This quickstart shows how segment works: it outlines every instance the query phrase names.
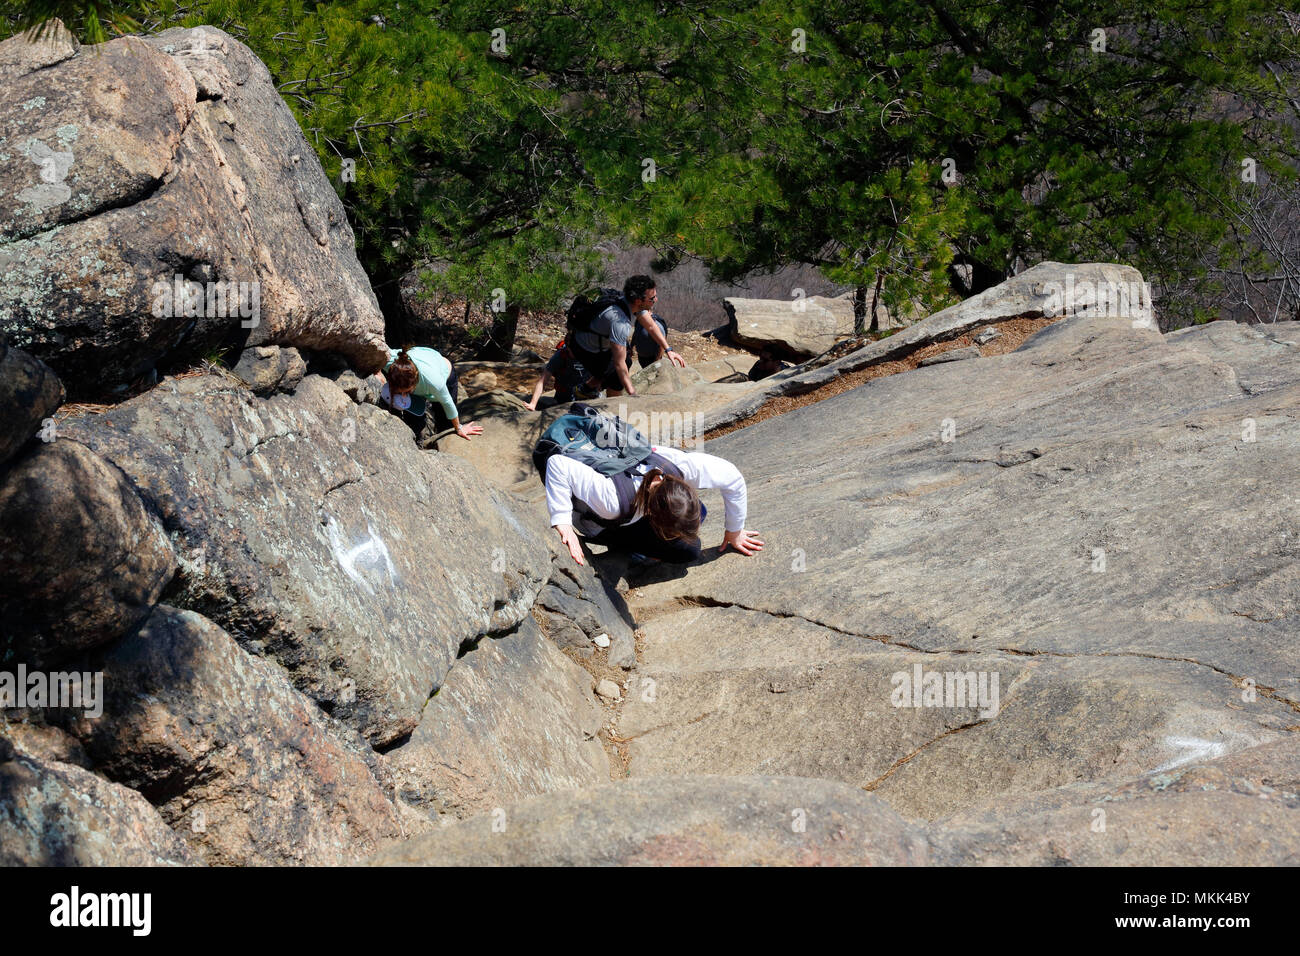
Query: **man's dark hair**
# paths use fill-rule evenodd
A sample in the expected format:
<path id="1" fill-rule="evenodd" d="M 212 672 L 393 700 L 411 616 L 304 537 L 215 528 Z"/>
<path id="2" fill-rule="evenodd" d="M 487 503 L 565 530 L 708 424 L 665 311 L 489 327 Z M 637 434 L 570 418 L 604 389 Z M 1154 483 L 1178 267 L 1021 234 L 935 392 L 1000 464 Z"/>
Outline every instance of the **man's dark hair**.
<path id="1" fill-rule="evenodd" d="M 626 280 L 623 287 L 623 294 L 629 303 L 644 297 L 652 289 L 656 287 L 655 281 L 649 275 L 633 275 Z"/>

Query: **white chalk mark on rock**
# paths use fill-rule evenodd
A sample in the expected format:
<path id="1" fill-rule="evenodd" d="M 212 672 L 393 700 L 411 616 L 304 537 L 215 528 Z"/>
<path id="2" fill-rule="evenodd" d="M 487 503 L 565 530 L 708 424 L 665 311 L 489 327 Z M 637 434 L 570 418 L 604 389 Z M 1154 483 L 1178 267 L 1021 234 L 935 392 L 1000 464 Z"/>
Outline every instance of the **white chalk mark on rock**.
<path id="1" fill-rule="evenodd" d="M 1151 773 L 1159 773 L 1203 759 L 1213 759 L 1224 755 L 1228 751 L 1224 743 L 1218 743 L 1194 737 L 1170 736 L 1165 738 L 1165 744 L 1171 751 L 1185 751 L 1180 755 L 1156 768 Z"/>
<path id="2" fill-rule="evenodd" d="M 385 543 L 368 522 L 366 536 L 357 543 L 349 544 L 335 517 L 326 515 L 325 524 L 331 549 L 337 561 L 349 578 L 362 587 L 371 595 L 377 593 L 370 579 L 374 578 L 382 585 L 385 574 L 390 587 L 399 583 L 399 578 Z"/>

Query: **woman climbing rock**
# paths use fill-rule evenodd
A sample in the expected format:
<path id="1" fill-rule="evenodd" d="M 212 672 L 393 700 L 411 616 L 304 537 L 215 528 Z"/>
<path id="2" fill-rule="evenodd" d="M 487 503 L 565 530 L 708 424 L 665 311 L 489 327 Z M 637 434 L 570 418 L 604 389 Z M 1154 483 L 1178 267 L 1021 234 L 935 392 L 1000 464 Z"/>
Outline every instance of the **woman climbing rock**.
<path id="1" fill-rule="evenodd" d="M 451 427 L 459 437 L 467 440 L 482 433 L 482 427 L 473 422 L 461 424 L 455 401 L 458 390 L 458 378 L 454 366 L 434 348 L 416 347 L 389 351 L 389 360 L 381 377 L 386 381 L 381 392 L 381 399 L 413 429 L 417 443 Z"/>
<path id="2" fill-rule="evenodd" d="M 708 454 L 648 445 L 644 438 L 617 419 L 608 418 L 589 406 L 575 405 L 572 411 L 550 427 L 533 456 L 545 483 L 549 519 L 577 564 L 584 563 L 579 534 L 598 544 L 670 563 L 688 563 L 701 557 L 700 526 L 707 513 L 697 494 L 701 489 L 718 488 L 724 500 L 724 533 L 721 551 L 733 548 L 742 555 L 757 554 L 764 546 L 756 533 L 745 530 L 747 495 L 744 477 L 730 461 Z"/>

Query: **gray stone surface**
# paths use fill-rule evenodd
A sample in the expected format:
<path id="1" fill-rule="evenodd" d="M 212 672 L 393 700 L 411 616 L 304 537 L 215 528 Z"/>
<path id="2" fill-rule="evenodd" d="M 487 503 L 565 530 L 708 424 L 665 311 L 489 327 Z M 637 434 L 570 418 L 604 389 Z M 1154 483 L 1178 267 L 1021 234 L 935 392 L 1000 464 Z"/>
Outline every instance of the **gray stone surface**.
<path id="1" fill-rule="evenodd" d="M 0 477 L 0 659 L 33 663 L 56 661 L 113 639 L 142 620 L 172 576 L 176 562 L 170 542 L 121 472 L 78 442 L 60 439 L 50 443 L 39 443 Z"/>
<path id="2" fill-rule="evenodd" d="M 582 791 L 547 794 L 435 831 L 377 854 L 370 862 L 390 866 L 432 865 L 455 866 L 643 865 L 648 866 L 721 865 L 897 865 L 925 863 L 928 854 L 923 831 L 906 823 L 882 799 L 834 781 L 792 778 L 704 776 L 655 778 L 613 783 Z"/>
<path id="3" fill-rule="evenodd" d="M 48 366 L 23 352 L 0 344 L 0 467 L 9 461 L 27 441 L 37 433 L 44 419 L 53 414 L 64 399 L 64 389 L 58 378 Z"/>
<path id="4" fill-rule="evenodd" d="M 182 67 L 138 38 L 126 37 L 65 57 L 57 56 L 37 69 L 29 69 L 40 50 L 20 34 L 0 43 L 0 75 L 5 79 L 0 96 L 0 198 L 0 242 L 24 239 L 104 213 L 119 204 L 130 205 L 148 196 L 165 176 L 195 107 L 195 92 Z"/>
<path id="5" fill-rule="evenodd" d="M 980 357 L 980 349 L 974 345 L 961 348 L 953 349 L 922 359 L 918 362 L 918 367 L 927 367 L 934 365 Z"/>
<path id="6" fill-rule="evenodd" d="M 23 33 L 18 36 L 25 42 L 0 43 L 0 73 L 11 79 L 17 79 L 35 71 L 51 66 L 75 56 L 81 45 L 59 19 L 53 18 L 44 23 L 45 29 L 39 37 L 34 33 Z"/>
<path id="7" fill-rule="evenodd" d="M 1240 713 L 1224 705 L 1240 692 L 1228 677 L 1192 665 L 1137 659 L 1033 658 L 1007 653 L 926 653 L 813 625 L 804 620 L 733 608 L 687 608 L 643 622 L 645 654 L 632 676 L 632 688 L 653 688 L 653 693 L 631 693 L 616 726 L 618 737 L 628 739 L 629 773 L 635 777 L 684 773 L 770 774 L 838 779 L 877 792 L 906 814 L 932 819 L 1007 792 L 1027 792 L 1118 775 L 1136 776 L 1196 750 L 1176 742 L 1207 737 L 1227 749 L 1248 747 L 1283 735 L 1295 716 L 1287 705 L 1266 699 Z M 996 709 L 976 706 L 894 706 L 895 674 L 913 676 L 918 665 L 924 672 L 997 674 Z M 1087 714 L 1086 728 L 1078 724 L 1077 714 Z"/>
<path id="8" fill-rule="evenodd" d="M 125 787 L 106 780 L 82 768 L 30 752 L 6 740 L 0 728 L 0 865 L 8 867 L 49 866 L 146 866 L 195 864 L 196 859 L 143 796 Z"/>
<path id="9" fill-rule="evenodd" d="M 1214 760 L 1200 760 L 1177 768 L 1110 785 L 1082 783 L 964 812 L 931 828 L 932 858 L 946 865 L 1115 866 L 1300 866 L 1300 742 L 1293 736 Z"/>
<path id="10" fill-rule="evenodd" d="M 1107 782 L 1080 782 L 1010 800 L 1000 799 L 925 826 L 907 822 L 876 795 L 822 778 L 678 776 L 637 778 L 579 792 L 555 793 L 502 808 L 381 851 L 370 862 L 380 865 L 930 865 L 1117 866 L 1295 866 L 1300 859 L 1300 778 L 1294 737 L 1226 756 L 1192 761 L 1175 769 Z"/>
<path id="11" fill-rule="evenodd" d="M 446 676 L 463 642 L 513 628 L 527 613 L 550 572 L 550 552 L 536 525 L 525 523 L 513 504 L 452 455 L 418 451 L 405 424 L 375 406 L 354 404 L 333 382 L 309 375 L 294 393 L 261 400 L 223 376 L 175 379 L 104 414 L 69 422 L 67 431 L 121 467 L 172 535 L 183 564 L 168 601 L 199 611 L 225 628 L 249 651 L 274 658 L 290 672 L 295 686 L 379 745 L 414 731 L 425 702 Z"/>
<path id="12" fill-rule="evenodd" d="M 379 404 L 383 382 L 376 374 L 363 378 L 347 369 L 335 379 L 336 384 L 354 401 L 360 404 Z"/>
<path id="13" fill-rule="evenodd" d="M 498 487 L 529 499 L 535 499 L 544 494 L 541 483 L 531 462 L 531 453 L 544 428 L 569 406 L 537 412 L 530 411 L 517 397 L 503 391 L 493 391 L 457 402 L 462 422 L 475 421 L 484 427 L 483 433 L 468 442 L 451 435 L 439 443 L 439 450 L 471 463 L 483 477 Z"/>
<path id="14" fill-rule="evenodd" d="M 1294 383 L 1294 370 L 1300 359 L 1300 323 L 1294 322 L 1254 325 L 1225 321 L 1216 321 L 1179 330 L 1166 336 L 1170 343 L 1203 354 L 1215 361 L 1229 363 L 1234 370 L 1239 385 L 1247 394 L 1259 394 Z"/>
<path id="15" fill-rule="evenodd" d="M 106 699 L 102 717 L 76 717 L 71 726 L 102 773 L 146 795 L 201 859 L 214 864 L 336 864 L 351 861 L 402 835 L 389 781 L 376 756 L 357 733 L 330 720 L 311 701 L 296 691 L 278 665 L 249 655 L 227 633 L 200 615 L 159 605 L 138 630 L 93 660 L 94 670 L 103 670 Z"/>
<path id="16" fill-rule="evenodd" d="M 627 601 L 645 633 L 644 658 L 631 675 L 633 688 L 649 679 L 654 695 L 631 693 L 616 724 L 634 776 L 669 773 L 784 774 L 831 777 L 875 790 L 906 816 L 937 819 L 976 805 L 1089 781 L 1136 780 L 1212 757 L 1248 753 L 1294 733 L 1300 690 L 1294 634 L 1300 621 L 1294 498 L 1286 489 L 1300 435 L 1300 363 L 1285 364 L 1296 327 L 1280 324 L 1261 336 L 1206 333 L 1164 336 L 1124 318 L 1082 315 L 1049 326 L 1011 354 L 890 376 L 709 442 L 708 451 L 739 463 L 749 479 L 749 523 L 768 543 L 758 558 L 707 554 L 684 574 L 653 568 L 634 577 Z M 982 672 L 1000 677 L 1001 708 L 988 720 L 966 707 L 893 707 L 893 676 L 920 663 L 927 672 Z"/>
<path id="17" fill-rule="evenodd" d="M 247 345 L 282 344 L 345 353 L 362 371 L 373 371 L 385 358 L 383 317 L 355 254 L 353 235 L 337 196 L 265 68 L 244 45 L 213 27 L 172 29 L 146 39 L 122 37 L 32 71 L 33 51 L 15 49 L 22 36 L 0 44 L 0 272 L 8 294 L 0 310 L 0 334 L 55 368 L 74 398 L 95 398 L 161 366 L 195 361 L 235 336 Z M 203 287 L 202 306 L 177 317 L 175 276 Z M 210 283 L 245 283 L 245 312 L 221 307 Z"/>
<path id="18" fill-rule="evenodd" d="M 609 762 L 597 737 L 603 715 L 591 696 L 591 677 L 545 638 L 529 618 L 518 629 L 499 637 L 484 638 L 456 662 L 446 682 L 426 705 L 420 723 L 407 742 L 383 755 L 384 764 L 393 774 L 401 800 L 432 815 L 462 817 L 487 813 L 534 794 L 590 787 L 609 780 Z"/>

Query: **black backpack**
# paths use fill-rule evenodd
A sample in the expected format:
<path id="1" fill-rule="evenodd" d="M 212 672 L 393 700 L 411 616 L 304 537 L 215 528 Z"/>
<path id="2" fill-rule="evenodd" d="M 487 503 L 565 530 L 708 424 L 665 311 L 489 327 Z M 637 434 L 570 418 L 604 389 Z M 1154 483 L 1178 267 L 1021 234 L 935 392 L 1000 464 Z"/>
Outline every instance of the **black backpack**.
<path id="1" fill-rule="evenodd" d="M 566 324 L 567 332 L 566 339 L 572 347 L 573 343 L 572 335 L 577 332 L 590 333 L 593 321 L 610 306 L 619 304 L 623 296 L 619 290 L 607 288 L 597 288 L 578 295 L 566 312 Z"/>

